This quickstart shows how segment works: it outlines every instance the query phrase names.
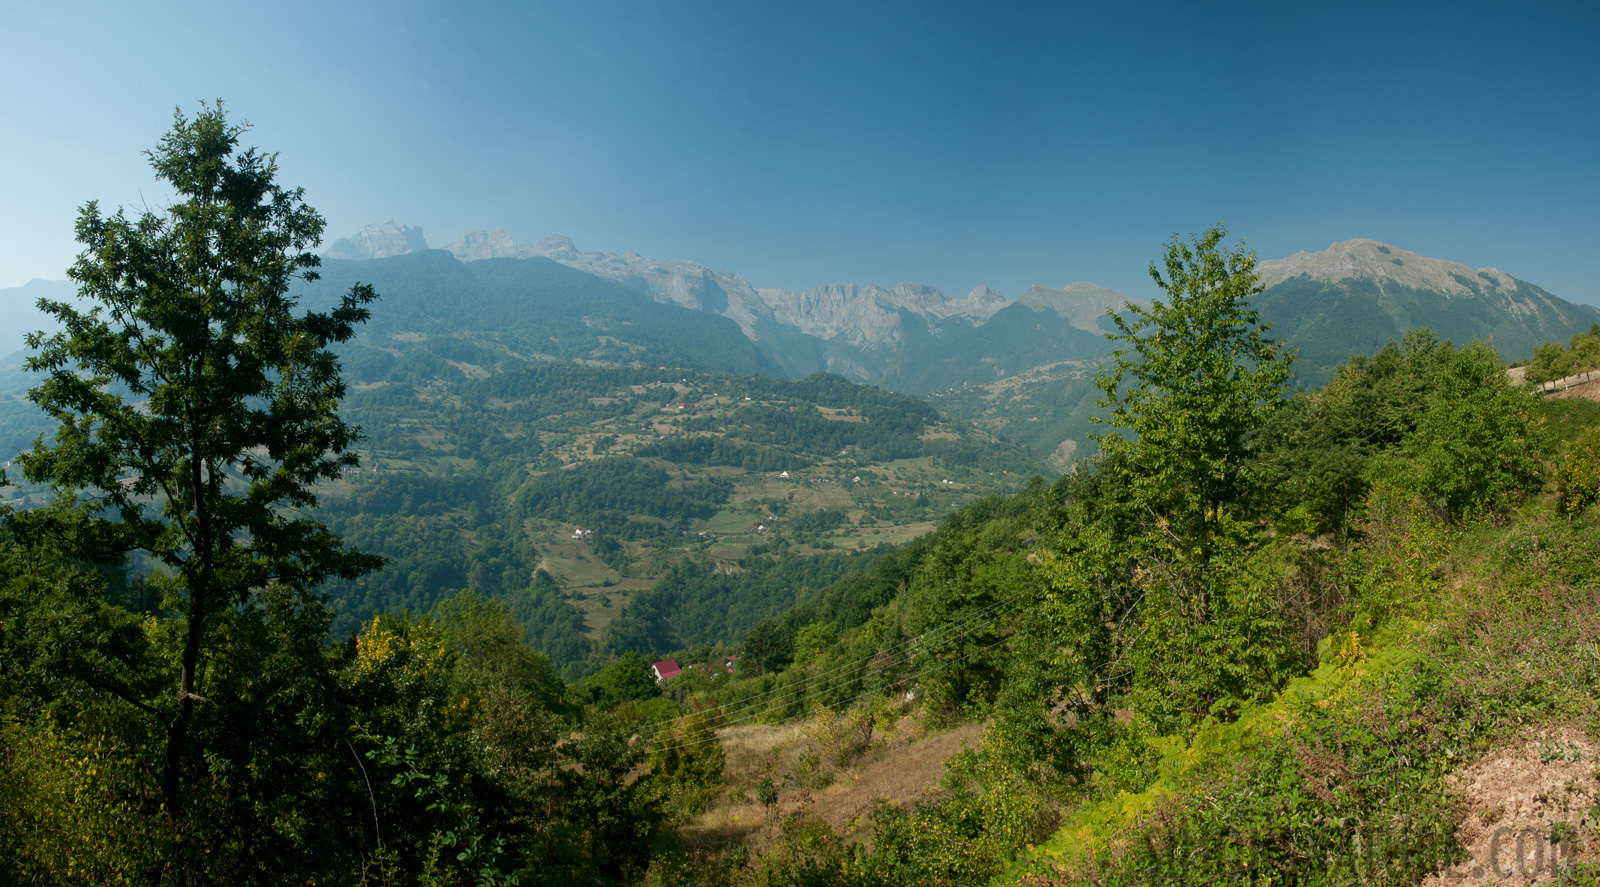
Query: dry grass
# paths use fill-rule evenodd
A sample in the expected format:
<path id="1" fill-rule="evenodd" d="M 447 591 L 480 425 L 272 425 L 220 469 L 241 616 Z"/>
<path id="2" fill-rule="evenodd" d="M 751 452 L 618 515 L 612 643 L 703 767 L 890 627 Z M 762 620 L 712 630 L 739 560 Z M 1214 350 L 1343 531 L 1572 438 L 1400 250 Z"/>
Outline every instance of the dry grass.
<path id="1" fill-rule="evenodd" d="M 1600 401 L 1600 378 L 1592 381 L 1588 380 L 1581 382 L 1570 382 L 1567 387 L 1546 395 L 1547 397 L 1559 399 L 1583 399 Z"/>
<path id="2" fill-rule="evenodd" d="M 871 813 L 879 800 L 899 805 L 909 804 L 938 789 L 946 761 L 966 747 L 977 745 L 985 725 L 971 722 L 948 730 L 928 731 L 918 716 L 895 712 L 878 719 L 872 743 L 843 766 L 825 758 L 838 746 L 837 737 L 827 737 L 828 718 L 774 726 L 742 726 L 720 731 L 725 752 L 724 796 L 683 828 L 683 837 L 692 845 L 707 849 L 745 845 L 758 854 L 773 846 L 783 815 L 805 812 L 819 817 L 838 834 L 859 839 L 868 837 Z M 769 777 L 778 788 L 778 803 L 770 812 L 756 800 L 757 786 Z"/>

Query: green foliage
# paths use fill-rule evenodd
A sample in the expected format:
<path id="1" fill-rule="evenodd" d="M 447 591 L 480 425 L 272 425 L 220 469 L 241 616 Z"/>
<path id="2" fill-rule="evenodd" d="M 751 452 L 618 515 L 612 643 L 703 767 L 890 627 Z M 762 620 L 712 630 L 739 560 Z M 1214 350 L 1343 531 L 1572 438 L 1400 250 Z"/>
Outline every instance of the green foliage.
<path id="1" fill-rule="evenodd" d="M 1412 884 L 1430 872 L 1465 873 L 1455 832 L 1463 811 L 1447 775 L 1489 749 L 1527 741 L 1541 755 L 1571 754 L 1558 744 L 1534 740 L 1541 725 L 1586 722 L 1600 707 L 1593 690 L 1600 659 L 1571 653 L 1600 636 L 1594 606 L 1596 573 L 1588 519 L 1532 518 L 1532 525 L 1507 533 L 1487 534 L 1431 523 L 1427 509 L 1403 492 L 1379 487 L 1361 533 L 1371 544 L 1351 571 L 1370 587 L 1360 590 L 1368 614 L 1326 645 L 1322 664 L 1267 707 L 1253 709 L 1238 724 L 1254 733 L 1249 742 L 1234 728 L 1212 728 L 1165 752 L 1151 788 L 1135 797 L 1111 797 L 1076 814 L 1035 873 L 1040 883 L 1138 884 L 1191 879 L 1200 870 L 1217 883 L 1259 883 L 1264 872 L 1290 884 Z M 1419 616 L 1426 601 L 1430 622 L 1422 632 L 1396 631 Z M 1372 602 L 1381 596 L 1411 606 L 1376 615 Z M 1462 572 L 1445 595 L 1439 573 L 1453 565 Z"/>
<path id="2" fill-rule="evenodd" d="M 595 705 L 604 710 L 609 710 L 626 701 L 643 701 L 657 696 L 659 691 L 648 662 L 636 653 L 629 651 L 588 679 L 584 685 Z"/>
<path id="3" fill-rule="evenodd" d="M 686 529 L 688 520 L 708 518 L 731 492 L 731 484 L 711 480 L 682 488 L 669 485 L 667 472 L 639 460 L 623 457 L 613 457 L 582 463 L 567 471 L 552 472 L 539 477 L 517 492 L 517 502 L 526 514 L 566 522 L 586 524 L 611 535 L 627 539 L 656 536 Z"/>
<path id="4" fill-rule="evenodd" d="M 1539 384 L 1586 372 L 1600 367 L 1600 324 L 1594 324 L 1587 333 L 1575 333 L 1565 348 L 1560 342 L 1546 342 L 1536 348 L 1528 367 L 1526 378 L 1529 383 Z"/>
<path id="5" fill-rule="evenodd" d="M 974 750 L 964 751 L 947 764 L 944 798 L 923 802 L 908 811 L 881 804 L 875 812 L 873 824 L 874 851 L 863 867 L 898 883 L 988 884 L 1014 853 L 1049 836 L 1058 824 L 1058 812 L 1049 797 L 1003 762 L 989 742 Z"/>
<path id="6" fill-rule="evenodd" d="M 1000 646 L 1012 618 L 1033 596 L 1028 560 L 1039 537 L 1033 528 L 1054 514 L 1058 491 L 1037 478 L 1021 495 L 1007 499 L 988 497 L 957 511 L 934 532 L 895 550 L 878 552 L 869 563 L 793 607 L 785 616 L 756 624 L 741 643 L 738 681 L 718 693 L 728 703 L 749 692 L 766 692 L 790 685 L 777 699 L 820 699 L 830 706 L 846 704 L 860 696 L 916 688 L 919 698 L 939 700 L 952 718 L 981 708 L 994 700 L 1008 652 Z M 789 712 L 778 705 L 771 714 L 796 717 L 806 711 L 805 706 Z M 919 634 L 927 637 L 911 656 L 905 652 Z M 871 668 L 853 667 L 863 660 L 873 660 Z"/>
<path id="7" fill-rule="evenodd" d="M 1108 337 L 1126 346 L 1116 352 L 1112 367 L 1098 379 L 1113 431 L 1096 437 L 1110 467 L 1128 476 L 1133 507 L 1152 516 L 1182 547 L 1192 549 L 1202 567 L 1242 517 L 1247 518 L 1258 474 L 1247 453 L 1248 437 L 1276 412 L 1292 359 L 1268 339 L 1248 298 L 1259 291 L 1254 273 L 1255 256 L 1239 245 L 1227 251 L 1218 248 L 1227 231 L 1218 224 L 1187 245 L 1176 238 L 1166 247 L 1162 268 L 1151 264 L 1150 276 L 1169 298 L 1147 309 L 1133 307 L 1131 321 L 1112 315 L 1118 331 Z"/>
<path id="8" fill-rule="evenodd" d="M 649 766 L 657 786 L 681 814 L 694 814 L 703 809 L 712 794 L 720 788 L 726 756 L 715 731 L 722 725 L 719 713 L 713 706 L 700 705 L 691 707 L 685 718 L 669 724 L 660 731 L 652 741 Z"/>
<path id="9" fill-rule="evenodd" d="M 1570 517 L 1582 514 L 1600 499 L 1600 429 L 1591 429 L 1586 435 L 1569 443 L 1556 468 L 1557 506 L 1560 512 Z"/>
<path id="10" fill-rule="evenodd" d="M 561 713 L 567 689 L 545 656 L 528 648 L 524 641 L 525 631 L 504 603 L 472 591 L 464 591 L 436 605 L 431 615 L 445 645 L 455 653 L 458 670 L 476 682 L 503 689 L 520 697 L 536 709 Z"/>
<path id="11" fill-rule="evenodd" d="M 314 278 L 322 219 L 294 192 L 277 185 L 275 157 L 237 149 L 243 128 L 228 122 L 219 102 L 188 119 L 177 113 L 173 128 L 149 157 L 155 172 L 183 198 L 161 215 L 103 217 L 94 201 L 83 208 L 76 232 L 85 249 L 69 273 L 92 308 L 85 313 L 62 301 L 41 304 L 65 329 L 51 337 L 32 335 L 29 368 L 45 377 L 28 397 L 60 424 L 51 443 L 41 440 L 19 460 L 26 478 L 94 499 L 73 522 L 37 522 L 31 532 L 54 534 L 83 557 L 115 561 L 131 551 L 146 552 L 159 568 L 153 582 L 163 589 L 185 632 L 180 648 L 169 653 L 178 667 L 169 693 L 144 705 L 166 727 L 163 796 L 168 816 L 182 817 L 185 773 L 204 772 L 202 749 L 188 746 L 200 699 L 213 692 L 203 677 L 220 627 L 268 586 L 301 595 L 329 576 L 352 578 L 377 567 L 377 559 L 350 551 L 318 522 L 298 515 L 318 502 L 312 485 L 357 464 L 349 448 L 358 437 L 335 412 L 345 389 L 330 345 L 350 339 L 376 294 L 368 287 L 354 286 L 329 313 L 297 315 L 288 292 L 294 278 Z"/>
<path id="12" fill-rule="evenodd" d="M 47 376 L 33 396 L 62 426 L 21 460 L 26 478 L 63 490 L 55 507 L 5 515 L 0 533 L 0 880 L 17 884 L 614 883 L 641 869 L 661 817 L 651 779 L 629 776 L 644 758 L 615 720 L 595 714 L 574 737 L 576 712 L 548 660 L 523 646 L 527 598 L 466 593 L 441 602 L 425 620 L 402 614 L 374 618 L 343 645 L 329 644 L 330 612 L 314 586 L 331 575 L 351 579 L 375 565 L 306 513 L 318 503 L 314 487 L 354 467 L 354 433 L 333 410 L 344 390 L 330 348 L 364 318 L 371 291 L 357 287 L 329 313 L 297 315 L 285 291 L 294 275 L 309 275 L 321 219 L 273 181 L 273 158 L 235 149 L 240 130 L 216 106 L 178 123 L 150 158 L 183 199 L 164 216 L 102 218 L 90 203 L 78 226 L 88 248 L 71 271 L 95 309 L 50 304 L 65 330 L 44 341 L 36 364 Z M 437 488 L 396 485 L 400 511 L 428 512 Z M 489 574 L 486 565 L 521 574 L 518 565 L 491 560 L 465 569 L 469 581 Z"/>
<path id="13" fill-rule="evenodd" d="M 1257 291 L 1253 256 L 1242 248 L 1220 249 L 1226 231 L 1217 225 L 1187 245 L 1175 238 L 1150 274 L 1170 299 L 1132 312 L 1131 320 L 1116 318 L 1115 340 L 1126 345 L 1098 380 L 1114 430 L 1099 437 L 1106 488 L 1091 493 L 1092 504 L 1075 512 L 1078 528 L 1056 569 L 1058 626 L 1091 687 L 1128 680 L 1140 708 L 1166 728 L 1207 717 L 1229 717 L 1240 703 L 1272 691 L 1287 657 L 1282 630 L 1258 556 L 1261 465 L 1251 456 L 1251 438 L 1275 413 L 1291 359 L 1268 340 L 1247 300 Z"/>
<path id="14" fill-rule="evenodd" d="M 1022 450 L 942 422 L 924 402 L 824 374 L 795 381 L 688 371 L 578 365 L 548 360 L 520 366 L 503 354 L 487 379 L 435 378 L 419 385 L 393 380 L 352 391 L 347 409 L 372 435 L 362 455 L 374 465 L 327 488 L 321 515 L 349 543 L 385 556 L 392 568 L 357 580 L 328 583 L 337 634 L 353 632 L 371 613 L 398 609 L 425 612 L 463 587 L 506 602 L 528 630 L 527 642 L 548 655 L 563 676 L 576 680 L 625 650 L 654 654 L 738 637 L 762 620 L 780 615 L 872 557 L 817 550 L 854 548 L 880 524 L 915 525 L 985 491 L 1014 487 L 1033 463 Z M 616 585 L 627 579 L 650 580 L 649 589 L 629 582 L 621 616 L 594 633 L 584 614 L 596 606 L 616 606 Z M 401 353 L 426 346 L 470 359 L 464 345 L 439 339 L 386 343 Z M 810 471 L 791 481 L 748 471 L 802 468 Z M 919 475 L 936 471 L 960 485 L 940 489 Z M 586 544 L 569 545 L 571 526 L 593 530 Z M 872 453 L 918 460 L 891 466 L 870 461 Z"/>
<path id="15" fill-rule="evenodd" d="M 1429 354 L 1421 363 L 1418 381 L 1425 392 L 1420 410 L 1415 411 L 1415 426 L 1398 448 L 1399 459 L 1376 465 L 1375 472 L 1419 493 L 1444 514 L 1454 518 L 1505 511 L 1539 488 L 1543 470 L 1542 460 L 1552 445 L 1536 417 L 1533 394 L 1511 385 L 1496 354 L 1480 342 L 1458 350 L 1415 333 L 1407 338 L 1406 351 Z"/>
<path id="16" fill-rule="evenodd" d="M 1345 532 L 1360 516 L 1360 505 L 1375 479 L 1415 492 L 1443 514 L 1458 519 L 1481 513 L 1502 513 L 1538 489 L 1551 441 L 1534 396 L 1511 385 L 1494 353 L 1479 342 L 1460 349 L 1420 328 L 1368 358 L 1358 356 L 1339 368 L 1324 389 L 1296 395 L 1257 438 L 1254 445 L 1269 473 L 1266 485 L 1287 529 L 1312 533 Z"/>

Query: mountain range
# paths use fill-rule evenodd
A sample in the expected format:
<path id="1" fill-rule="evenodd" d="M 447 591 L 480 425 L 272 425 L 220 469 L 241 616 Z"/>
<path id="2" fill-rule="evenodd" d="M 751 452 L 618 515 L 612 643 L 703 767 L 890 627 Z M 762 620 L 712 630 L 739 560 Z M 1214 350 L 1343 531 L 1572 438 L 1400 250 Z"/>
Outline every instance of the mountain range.
<path id="1" fill-rule="evenodd" d="M 581 252 L 569 238 L 553 235 L 533 244 L 517 244 L 504 229 L 470 232 L 444 248 L 460 261 L 542 258 L 620 284 L 662 303 L 726 317 L 785 373 L 796 376 L 822 370 L 904 391 L 928 392 L 966 384 L 982 384 L 1058 362 L 1099 357 L 1109 352 L 1107 311 L 1141 303 L 1115 290 L 1080 281 L 1060 288 L 1033 285 L 1013 302 L 991 287 L 978 287 L 963 298 L 954 298 L 930 286 L 904 282 L 891 287 L 840 283 L 802 291 L 757 287 L 735 272 L 714 270 L 692 260 L 653 260 L 634 253 Z M 1488 337 L 1508 360 L 1527 357 L 1540 342 L 1565 339 L 1600 320 L 1600 309 L 1566 301 L 1501 271 L 1426 257 L 1370 239 L 1354 239 L 1257 265 L 1264 290 L 1254 302 L 1276 334 L 1298 349 L 1300 381 L 1316 385 L 1351 354 L 1371 352 L 1419 325 L 1458 342 Z M 424 242 L 420 230 L 389 222 L 335 243 L 327 255 L 379 258 L 419 250 Z"/>
<path id="2" fill-rule="evenodd" d="M 1104 353 L 1105 312 L 1129 301 L 1119 292 L 1082 282 L 1056 289 L 1036 285 L 1013 302 L 991 287 L 979 287 L 960 299 L 925 285 L 904 282 L 891 287 L 840 283 L 802 291 L 756 287 L 738 273 L 714 270 L 691 260 L 651 260 L 633 252 L 618 254 L 579 251 L 571 239 L 553 235 L 533 244 L 517 244 L 504 229 L 470 232 L 444 249 L 466 264 L 493 259 L 546 259 L 649 295 L 659 302 L 728 318 L 788 375 L 801 376 L 820 371 L 912 392 L 989 379 L 1055 359 Z M 378 260 L 415 251 L 421 231 L 391 222 L 372 226 L 335 243 L 326 254 L 331 258 L 356 255 Z M 994 345 L 1004 343 L 1001 352 L 1009 352 L 1019 330 L 1029 340 L 1022 351 L 993 360 Z"/>
<path id="3" fill-rule="evenodd" d="M 1013 301 L 992 287 L 979 287 L 959 299 L 922 284 L 836 284 L 800 291 L 755 286 L 741 275 L 688 260 L 582 251 L 566 236 L 520 245 L 504 230 L 470 232 L 441 250 L 430 249 L 421 229 L 390 221 L 335 241 L 326 251 L 321 280 L 301 290 L 309 306 L 329 302 L 356 280 L 372 283 L 383 296 L 381 307 L 344 359 L 356 378 L 386 376 L 400 363 L 420 382 L 449 365 L 466 374 L 488 374 L 532 360 L 568 360 L 611 365 L 652 365 L 797 378 L 821 371 L 930 398 L 953 419 L 998 431 L 1059 463 L 1089 441 L 1094 366 L 1110 352 L 1108 311 L 1144 304 L 1092 283 L 1030 287 Z M 1499 270 L 1434 259 L 1372 240 L 1355 239 L 1257 265 L 1263 288 L 1254 303 L 1277 336 L 1297 351 L 1297 382 L 1318 385 L 1352 354 L 1370 353 L 1421 325 L 1454 342 L 1486 338 L 1508 359 L 1526 358 L 1543 341 L 1562 341 L 1600 321 L 1600 309 L 1566 301 Z M 38 320 L 27 301 L 70 294 L 67 283 L 38 281 L 0 294 L 0 316 Z M 0 401 L 15 402 L 22 383 L 16 369 L 0 367 Z M 28 424 L 26 406 L 14 402 L 0 425 Z"/>

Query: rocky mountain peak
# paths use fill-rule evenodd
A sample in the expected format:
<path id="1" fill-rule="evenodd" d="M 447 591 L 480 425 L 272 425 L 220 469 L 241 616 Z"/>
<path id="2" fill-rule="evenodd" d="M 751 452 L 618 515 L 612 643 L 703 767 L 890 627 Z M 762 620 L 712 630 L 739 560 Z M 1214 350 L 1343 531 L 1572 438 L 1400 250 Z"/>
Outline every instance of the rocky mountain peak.
<path id="1" fill-rule="evenodd" d="M 968 293 L 966 300 L 974 305 L 994 306 L 994 310 L 1004 307 L 1007 301 L 999 290 L 986 285 L 982 285 L 975 288 Z"/>
<path id="2" fill-rule="evenodd" d="M 573 240 L 569 237 L 557 234 L 553 234 L 544 238 L 537 243 L 533 245 L 532 249 L 539 254 L 551 257 L 557 253 L 564 253 L 576 256 L 577 250 Z M 630 252 L 630 255 L 636 256 L 638 255 Z"/>
<path id="3" fill-rule="evenodd" d="M 1035 311 L 1053 311 L 1077 328 L 1090 332 L 1100 332 L 1099 322 L 1109 308 L 1120 310 L 1124 304 L 1132 302 L 1142 306 L 1149 303 L 1127 298 L 1119 291 L 1084 282 L 1074 282 L 1058 290 L 1038 285 L 1032 286 L 1019 297 L 1017 302 Z"/>
<path id="4" fill-rule="evenodd" d="M 1478 294 L 1480 287 L 1514 289 L 1517 282 L 1510 276 L 1494 268 L 1473 269 L 1463 264 L 1424 256 L 1371 239 L 1354 239 L 1329 245 L 1327 249 L 1316 253 L 1302 251 L 1284 259 L 1261 262 L 1256 269 L 1262 286 L 1269 287 L 1303 274 L 1314 280 L 1336 283 L 1347 279 L 1372 280 L 1382 289 L 1387 284 L 1454 295 Z"/>
<path id="5" fill-rule="evenodd" d="M 398 224 L 392 218 L 384 223 L 366 225 L 350 237 L 338 239 L 322 255 L 334 259 L 357 260 L 379 259 L 429 249 L 421 228 Z"/>
<path id="6" fill-rule="evenodd" d="M 479 229 L 465 234 L 458 240 L 444 247 L 461 261 L 472 261 L 492 258 L 515 257 L 518 253 L 518 249 L 507 229 L 498 229 L 488 232 Z"/>

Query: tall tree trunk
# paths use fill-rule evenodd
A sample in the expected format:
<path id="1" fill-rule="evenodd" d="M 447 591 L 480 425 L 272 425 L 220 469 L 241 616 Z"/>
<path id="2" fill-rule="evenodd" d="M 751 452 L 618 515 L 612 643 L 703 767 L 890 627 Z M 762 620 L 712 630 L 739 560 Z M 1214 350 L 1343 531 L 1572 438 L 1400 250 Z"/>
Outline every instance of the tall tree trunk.
<path id="1" fill-rule="evenodd" d="M 177 712 L 167 729 L 166 765 L 163 781 L 163 795 L 168 818 L 175 821 L 183 814 L 182 781 L 182 765 L 187 738 L 196 701 L 200 698 L 196 692 L 197 675 L 211 588 L 212 566 L 211 533 L 204 465 L 199 442 L 192 440 L 189 469 L 195 519 L 193 542 L 194 552 L 185 580 L 190 591 L 190 609 L 181 666 Z"/>
<path id="2" fill-rule="evenodd" d="M 196 701 L 195 685 L 207 606 L 207 594 L 204 588 L 191 589 L 191 607 L 181 665 L 179 694 L 177 712 L 167 728 L 166 764 L 163 782 L 163 796 L 168 818 L 175 820 L 182 816 L 181 770 L 187 735 Z"/>

